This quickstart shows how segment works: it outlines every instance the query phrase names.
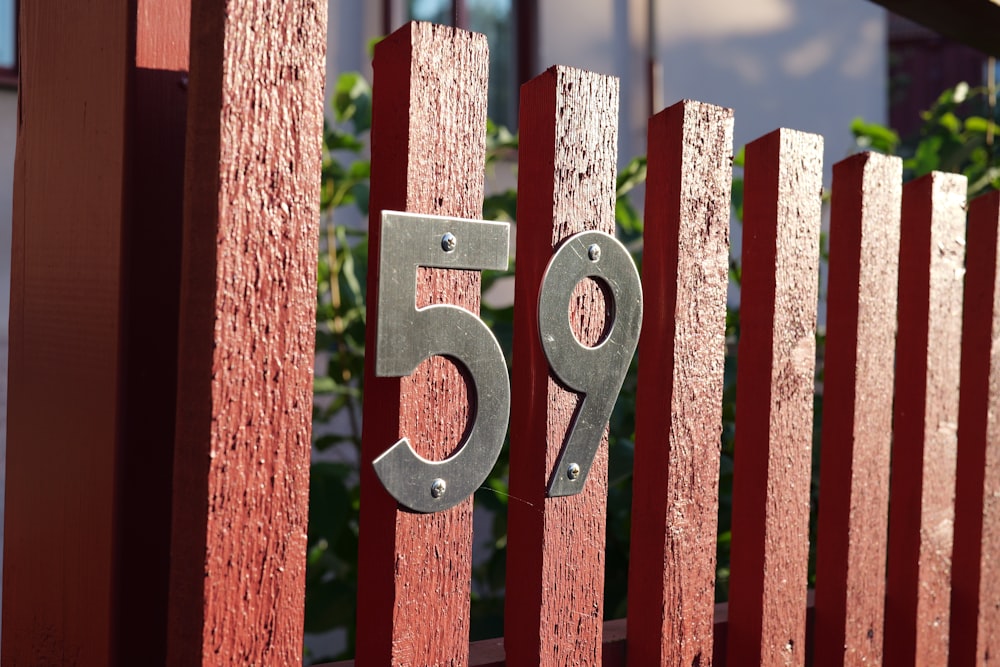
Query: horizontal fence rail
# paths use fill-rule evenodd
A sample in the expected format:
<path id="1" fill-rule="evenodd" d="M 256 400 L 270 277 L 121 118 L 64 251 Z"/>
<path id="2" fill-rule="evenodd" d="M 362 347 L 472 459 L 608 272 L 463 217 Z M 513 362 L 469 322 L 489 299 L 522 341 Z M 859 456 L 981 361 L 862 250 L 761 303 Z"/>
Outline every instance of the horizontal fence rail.
<path id="1" fill-rule="evenodd" d="M 364 423 L 362 446 L 356 663 L 362 667 L 643 666 L 983 665 L 1000 655 L 1000 422 L 1000 197 L 995 192 L 967 203 L 965 177 L 935 172 L 903 186 L 900 159 L 869 153 L 833 165 L 825 355 L 817 361 L 823 139 L 780 128 L 746 147 L 740 321 L 727 321 L 734 112 L 685 100 L 650 118 L 642 270 L 615 234 L 619 87 L 615 77 L 555 66 L 524 85 L 521 94 L 517 226 L 482 220 L 489 51 L 484 35 L 412 22 L 375 47 Z M 185 162 L 172 152 L 164 188 L 184 191 L 184 244 L 172 237 L 178 311 L 176 414 L 169 417 L 173 489 L 156 514 L 172 506 L 172 525 L 148 532 L 171 558 L 159 560 L 147 634 L 171 664 L 294 664 L 301 648 L 317 200 L 318 108 L 322 11 L 301 0 L 287 16 L 261 0 L 195 10 Z M 106 272 L 105 324 L 88 332 L 100 360 L 117 360 L 96 377 L 80 365 L 69 375 L 96 392 L 86 398 L 96 474 L 61 469 L 46 505 L 38 500 L 48 461 L 39 454 L 41 428 L 32 376 L 52 377 L 60 357 L 46 358 L 46 308 L 53 291 L 39 269 L 40 253 L 73 256 L 44 188 L 24 185 L 46 171 L 30 143 L 19 149 L 16 176 L 8 501 L 3 633 L 3 664 L 127 664 L 140 640 L 124 637 L 141 617 L 142 599 L 121 589 L 137 572 L 114 573 L 113 562 L 145 544 L 131 533 L 137 484 L 121 480 L 136 462 L 122 384 L 136 362 L 107 341 L 133 331 L 128 251 L 89 239 L 82 252 Z M 497 460 L 509 430 L 510 467 L 504 637 L 469 644 L 474 494 Z M 610 414 L 638 351 L 633 490 L 630 531 L 627 619 L 604 620 Z M 728 332 L 739 328 L 729 603 L 715 604 Z M 481 270 L 504 270 L 511 242 L 516 248 L 513 362 L 510 374 L 494 333 L 480 320 Z M 106 515 L 67 527 L 67 537 L 40 537 L 31 517 L 76 522 L 87 497 Z M 105 202 L 128 202 L 150 179 L 129 179 L 116 161 Z M 814 462 L 821 461 L 815 582 L 808 581 Z M 274 41 L 296 34 L 281 58 L 243 44 L 247 25 Z M 134 211 L 111 208 L 103 237 L 128 240 Z M 151 149 L 131 134 L 115 130 L 128 164 Z M 76 156 L 94 150 L 100 137 L 86 133 L 65 139 Z M 29 118 L 18 136 L 40 138 L 53 127 Z M 126 104 L 98 127 L 133 126 Z M 170 137 L 182 127 L 179 101 L 172 98 Z M 137 35 L 122 32 L 113 53 L 122 56 Z M 257 130 L 267 131 L 270 154 L 255 150 Z M 29 93 L 43 70 L 26 70 L 22 85 Z M 53 548 L 87 551 L 77 564 Z M 83 307 L 69 310 L 75 323 L 94 317 Z M 71 582 L 60 591 L 43 568 Z"/>
<path id="2" fill-rule="evenodd" d="M 618 619 L 604 622 L 602 632 L 602 661 L 598 664 L 602 667 L 626 667 L 628 658 L 632 651 L 634 631 L 629 629 L 626 619 Z M 506 641 L 503 637 L 470 643 L 468 667 L 505 667 L 513 662 L 507 663 Z M 728 604 L 720 603 L 712 606 L 708 636 L 712 646 L 712 665 L 726 665 L 726 642 L 728 623 Z M 810 592 L 806 617 L 807 645 L 814 630 L 815 618 L 812 595 Z M 332 663 L 325 663 L 316 667 L 355 667 L 356 661 L 346 660 Z M 671 662 L 663 663 L 654 662 L 651 664 L 681 664 Z M 702 661 L 701 665 L 708 665 L 707 661 Z"/>

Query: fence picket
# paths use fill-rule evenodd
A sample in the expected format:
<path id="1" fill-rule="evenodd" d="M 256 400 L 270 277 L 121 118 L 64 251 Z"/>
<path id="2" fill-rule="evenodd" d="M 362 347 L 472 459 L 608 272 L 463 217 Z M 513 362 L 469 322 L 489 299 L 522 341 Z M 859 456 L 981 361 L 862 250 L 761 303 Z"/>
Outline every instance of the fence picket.
<path id="1" fill-rule="evenodd" d="M 822 137 L 780 129 L 746 146 L 741 312 L 741 335 L 738 353 L 735 459 L 733 501 L 728 656 L 730 667 L 744 665 L 803 665 L 805 657 L 805 638 L 816 321 L 822 177 Z"/>
<path id="2" fill-rule="evenodd" d="M 640 347 L 628 597 L 628 664 L 635 667 L 658 665 L 709 665 L 712 661 L 719 468 L 728 273 L 733 111 L 684 100 L 650 119 L 642 278 L 647 307 Z"/>
<path id="3" fill-rule="evenodd" d="M 121 530 L 123 524 L 135 526 L 121 496 L 148 507 L 151 529 L 140 537 L 161 546 L 169 534 L 169 499 L 116 488 L 120 480 L 149 476 L 150 486 L 169 495 L 170 481 L 160 471 L 134 465 L 134 448 L 123 462 L 125 413 L 121 379 L 129 365 L 143 363 L 120 348 L 122 329 L 131 329 L 121 297 L 128 287 L 130 227 L 140 227 L 128 205 L 138 188 L 129 167 L 154 138 L 144 140 L 132 132 L 149 97 L 133 93 L 136 33 L 149 27 L 133 3 L 97 2 L 53 12 L 49 6 L 25 3 L 20 9 L 20 101 L 13 189 L 7 426 L 2 656 L 5 664 L 108 664 L 117 648 L 115 635 L 123 609 L 147 617 L 156 628 L 145 628 L 140 640 L 163 649 L 168 567 L 153 555 L 145 578 L 134 576 L 140 568 L 116 569 L 118 553 L 130 551 L 136 537 Z M 149 164 L 144 174 L 175 196 L 182 178 L 182 161 L 172 152 Z M 176 100 L 163 99 L 162 133 L 184 132 L 183 111 L 177 116 Z M 148 444 L 150 460 L 170 459 L 173 438 L 153 433 Z M 128 594 L 116 600 L 125 583 L 147 588 L 160 607 L 146 600 L 137 608 Z M 150 214 L 152 224 L 179 225 L 178 213 L 140 205 L 135 208 Z M 146 368 L 155 374 L 171 364 L 154 357 Z M 69 400 L 57 401 L 53 387 L 71 388 Z M 148 429 L 172 428 L 172 415 Z M 164 358 L 174 352 L 165 339 Z M 163 254 L 177 256 L 176 245 Z"/>
<path id="4" fill-rule="evenodd" d="M 303 624 L 316 292 L 316 272 L 323 112 L 322 97 L 326 7 L 309 1 L 233 1 L 192 5 L 190 106 L 186 158 L 173 518 L 167 662 L 173 665 L 288 664 L 301 660 Z"/>
<path id="5" fill-rule="evenodd" d="M 947 663 L 956 459 L 963 263 L 964 259 L 966 178 L 955 174 L 932 173 L 903 186 L 899 281 L 899 334 L 897 341 L 893 445 L 891 475 L 884 662 L 891 665 L 936 664 Z"/>
<path id="6" fill-rule="evenodd" d="M 969 209 L 968 236 L 964 298 L 954 537 L 949 664 L 955 667 L 987 663 L 1000 654 L 1000 540 L 1000 410 L 1000 346 L 1000 278 L 998 244 L 1000 221 L 1000 193 L 994 192 L 971 201 Z"/>
<path id="7" fill-rule="evenodd" d="M 550 370 L 539 338 L 538 319 L 539 285 L 553 249 L 566 237 L 589 228 L 613 233 L 618 115 L 618 82 L 616 78 L 555 66 L 523 86 L 521 96 L 518 218 L 510 467 L 510 487 L 505 624 L 507 659 L 511 665 L 548 665 L 601 664 L 606 497 L 607 493 L 607 439 L 606 432 L 581 494 L 546 498 L 546 489 L 579 399 L 576 394 L 561 387 Z M 598 288 L 591 283 L 586 291 L 577 290 L 571 319 L 580 340 L 594 340 L 604 329 L 605 311 Z"/>
<path id="8" fill-rule="evenodd" d="M 469 411 L 466 383 L 454 365 L 442 357 L 432 357 L 407 378 L 375 377 L 373 363 L 366 364 L 362 454 L 357 659 L 363 665 L 466 665 L 468 661 L 472 534 L 472 497 L 450 509 L 429 515 L 402 510 L 373 472 L 372 461 L 403 436 L 408 437 L 415 451 L 429 460 L 441 460 L 452 454 L 466 427 Z M 392 210 L 470 218 L 481 215 L 483 202 L 488 52 L 485 36 L 427 23 L 409 23 L 376 46 L 374 64 L 372 163 L 366 348 L 374 359 L 381 211 Z M 479 272 L 418 268 L 416 281 L 418 306 L 444 302 L 479 312 L 481 278 Z"/>
<path id="9" fill-rule="evenodd" d="M 821 495 L 817 553 L 815 666 L 820 667 L 849 664 L 881 664 L 884 617 L 885 550 L 887 541 L 889 477 L 896 322 L 902 169 L 901 159 L 865 152 L 834 165 L 831 216 L 827 330 L 824 375 L 821 465 Z"/>

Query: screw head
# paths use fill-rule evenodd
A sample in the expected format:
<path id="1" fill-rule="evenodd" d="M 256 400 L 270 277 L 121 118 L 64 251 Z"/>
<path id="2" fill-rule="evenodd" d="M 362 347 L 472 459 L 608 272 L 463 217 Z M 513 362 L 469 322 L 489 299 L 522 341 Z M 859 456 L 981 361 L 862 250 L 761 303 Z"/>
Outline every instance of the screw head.
<path id="1" fill-rule="evenodd" d="M 599 260 L 601 256 L 601 247 L 597 244 L 591 244 L 588 248 L 588 256 L 591 261 L 595 262 Z"/>
<path id="2" fill-rule="evenodd" d="M 567 468 L 567 477 L 571 480 L 575 480 L 579 478 L 581 471 L 581 467 L 576 463 L 571 463 Z"/>
<path id="3" fill-rule="evenodd" d="M 444 252 L 452 252 L 456 248 L 457 242 L 457 238 L 450 232 L 446 232 L 442 237 L 441 242 L 441 246 Z"/>
<path id="4" fill-rule="evenodd" d="M 447 486 L 445 480 L 438 478 L 432 481 L 431 486 L 431 494 L 434 499 L 440 498 L 444 495 Z"/>

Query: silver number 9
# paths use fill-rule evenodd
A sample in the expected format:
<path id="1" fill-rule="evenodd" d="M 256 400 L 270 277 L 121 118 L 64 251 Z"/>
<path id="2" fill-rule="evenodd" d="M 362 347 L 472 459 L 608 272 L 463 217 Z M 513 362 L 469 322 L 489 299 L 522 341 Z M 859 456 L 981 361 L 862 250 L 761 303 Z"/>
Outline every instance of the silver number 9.
<path id="1" fill-rule="evenodd" d="M 401 377 L 411 374 L 423 360 L 438 355 L 449 357 L 463 366 L 474 388 L 474 413 L 465 438 L 454 455 L 443 461 L 431 461 L 416 454 L 405 436 L 374 460 L 374 469 L 386 489 L 401 505 L 418 512 L 437 512 L 453 507 L 472 494 L 485 481 L 500 452 L 508 424 L 510 405 L 510 388 L 504 356 L 495 337 L 479 317 L 468 310 L 450 304 L 416 308 L 416 271 L 418 266 L 457 269 L 507 269 L 510 225 L 503 223 L 391 212 L 382 212 L 375 373 L 380 377 Z"/>
<path id="2" fill-rule="evenodd" d="M 548 496 L 574 495 L 582 490 L 638 342 L 642 316 L 642 290 L 637 269 L 626 248 L 611 235 L 597 231 L 586 231 L 571 236 L 558 248 L 547 266 L 540 289 L 539 302 L 539 332 L 543 349 L 552 370 L 562 383 L 584 396 L 575 414 L 548 486 Z M 569 317 L 569 302 L 576 284 L 588 277 L 597 279 L 608 300 L 610 326 L 596 346 L 588 348 L 578 341 L 571 328 Z"/>

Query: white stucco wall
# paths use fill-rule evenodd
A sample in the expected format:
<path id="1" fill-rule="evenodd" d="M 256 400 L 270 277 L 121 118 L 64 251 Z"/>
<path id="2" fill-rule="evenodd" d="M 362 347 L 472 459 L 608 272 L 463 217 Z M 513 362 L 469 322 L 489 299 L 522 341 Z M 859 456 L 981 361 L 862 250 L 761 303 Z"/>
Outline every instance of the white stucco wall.
<path id="1" fill-rule="evenodd" d="M 368 42 L 381 34 L 381 3 L 362 0 L 331 0 L 328 9 L 327 71 L 327 90 L 326 99 L 329 100 L 337 75 L 346 71 L 361 71 L 371 79 L 371 67 L 368 52 Z"/>
<path id="2" fill-rule="evenodd" d="M 687 9 L 660 16 L 659 27 L 664 38 L 660 53 L 664 68 L 666 100 L 688 97 L 735 108 L 735 140 L 737 147 L 780 126 L 818 133 L 825 137 L 825 162 L 829 176 L 831 165 L 847 155 L 854 144 L 848 126 L 856 115 L 878 122 L 887 118 L 886 14 L 878 5 L 854 0 L 757 0 L 751 4 L 737 0 L 702 0 L 692 4 L 672 0 L 667 4 Z M 704 10 L 708 16 L 699 20 L 694 8 Z"/>
<path id="3" fill-rule="evenodd" d="M 658 0 L 656 12 L 656 53 L 662 67 L 663 102 L 668 105 L 686 97 L 735 109 L 735 143 L 738 147 L 780 126 L 822 134 L 825 138 L 827 184 L 832 163 L 846 156 L 852 145 L 849 123 L 857 115 L 876 122 L 887 119 L 885 11 L 871 3 L 852 0 Z M 648 0 L 548 0 L 540 6 L 540 70 L 554 64 L 570 65 L 621 76 L 621 129 L 620 152 L 623 160 L 645 152 L 645 128 L 647 120 L 646 64 Z"/>

